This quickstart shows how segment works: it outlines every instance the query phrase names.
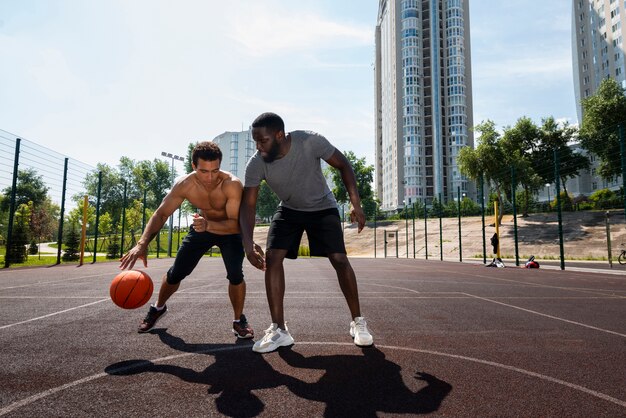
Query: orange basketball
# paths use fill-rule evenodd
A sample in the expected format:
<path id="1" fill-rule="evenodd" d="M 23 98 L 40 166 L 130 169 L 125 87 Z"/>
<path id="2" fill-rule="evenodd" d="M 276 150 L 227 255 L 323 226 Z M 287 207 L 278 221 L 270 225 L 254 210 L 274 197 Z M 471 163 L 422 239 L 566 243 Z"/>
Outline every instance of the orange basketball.
<path id="1" fill-rule="evenodd" d="M 150 276 L 145 272 L 133 270 L 120 272 L 112 281 L 110 287 L 110 296 L 113 302 L 120 307 L 126 309 L 135 309 L 140 307 L 149 301 L 152 295 L 154 286 Z"/>

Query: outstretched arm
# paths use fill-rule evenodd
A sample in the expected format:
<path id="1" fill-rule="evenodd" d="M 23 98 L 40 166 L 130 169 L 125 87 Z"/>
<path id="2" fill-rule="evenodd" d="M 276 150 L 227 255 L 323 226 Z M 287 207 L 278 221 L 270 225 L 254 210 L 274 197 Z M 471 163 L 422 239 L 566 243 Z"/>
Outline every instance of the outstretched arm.
<path id="1" fill-rule="evenodd" d="M 335 151 L 331 157 L 326 160 L 327 163 L 340 171 L 343 182 L 350 199 L 351 205 L 350 218 L 352 222 L 357 221 L 358 223 L 358 232 L 361 232 L 365 225 L 365 215 L 361 206 L 356 180 L 355 174 L 347 158 L 339 150 L 335 149 Z"/>
<path id="2" fill-rule="evenodd" d="M 264 253 L 261 247 L 254 242 L 253 237 L 253 233 L 255 224 L 256 206 L 258 196 L 259 186 L 255 187 L 244 187 L 241 203 L 239 210 L 239 221 L 244 249 L 247 258 L 252 265 L 261 270 L 265 270 L 265 262 Z"/>
<path id="3" fill-rule="evenodd" d="M 147 224 L 143 234 L 135 246 L 121 258 L 121 262 L 120 269 L 132 269 L 138 258 L 143 260 L 144 267 L 147 267 L 147 253 L 148 245 L 159 232 L 167 220 L 182 203 L 184 200 L 179 184 L 176 184 L 163 200 L 161 204 L 151 217 Z"/>

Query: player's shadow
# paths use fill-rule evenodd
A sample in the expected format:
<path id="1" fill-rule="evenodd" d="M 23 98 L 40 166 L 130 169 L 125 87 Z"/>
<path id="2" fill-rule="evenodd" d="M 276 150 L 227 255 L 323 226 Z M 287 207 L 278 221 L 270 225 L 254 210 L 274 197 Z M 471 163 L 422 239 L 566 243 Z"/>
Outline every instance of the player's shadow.
<path id="1" fill-rule="evenodd" d="M 252 340 L 239 340 L 234 344 L 188 344 L 182 339 L 168 333 L 166 329 L 160 329 L 153 332 L 160 337 L 161 341 L 176 350 L 189 353 L 202 354 L 213 357 L 213 362 L 201 372 L 192 369 L 169 364 L 156 364 L 147 360 L 131 360 L 110 365 L 104 370 L 110 375 L 129 375 L 143 373 L 166 373 L 177 377 L 186 382 L 207 385 L 209 394 L 219 394 L 215 401 L 218 412 L 226 416 L 251 417 L 259 415 L 264 409 L 264 403 L 252 392 L 259 389 L 274 388 L 282 386 L 289 387 L 294 384 L 295 379 L 277 372 L 262 357 L 251 350 Z"/>
<path id="2" fill-rule="evenodd" d="M 326 403 L 325 417 L 347 416 L 356 417 L 376 417 L 378 413 L 403 414 L 427 414 L 438 410 L 442 402 L 452 389 L 450 384 L 424 372 L 416 371 L 412 378 L 422 382 L 423 387 L 414 392 L 406 386 L 400 373 L 401 367 L 385 358 L 385 354 L 375 347 L 362 349 L 364 355 L 331 355 L 306 357 L 290 348 L 280 350 L 279 355 L 291 366 L 296 368 L 324 370 L 325 374 L 316 383 L 308 383 L 297 380 L 289 383 L 288 387 L 297 396 L 314 401 Z"/>

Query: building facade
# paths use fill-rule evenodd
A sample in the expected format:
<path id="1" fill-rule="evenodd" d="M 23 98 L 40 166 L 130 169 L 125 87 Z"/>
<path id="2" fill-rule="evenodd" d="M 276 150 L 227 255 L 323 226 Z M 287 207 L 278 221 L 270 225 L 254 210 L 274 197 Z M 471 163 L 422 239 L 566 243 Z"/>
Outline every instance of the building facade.
<path id="1" fill-rule="evenodd" d="M 613 78 L 624 88 L 626 88 L 626 57 L 622 29 L 626 24 L 626 0 L 572 0 L 572 52 L 575 95 L 579 123 L 582 123 L 582 113 L 581 100 L 594 94 L 599 87 L 602 80 L 606 78 Z"/>
<path id="2" fill-rule="evenodd" d="M 249 130 L 238 132 L 224 132 L 212 140 L 217 143 L 223 154 L 222 158 L 221 169 L 230 172 L 243 181 L 244 181 L 245 169 L 247 163 L 251 156 L 255 153 L 256 149 L 255 143 Z"/>
<path id="3" fill-rule="evenodd" d="M 475 194 L 474 185 L 460 174 L 456 160 L 461 147 L 473 146 L 473 133 L 470 43 L 468 0 L 380 0 L 376 30 L 375 94 L 376 140 L 375 188 L 383 210 L 395 210 L 419 201 L 429 203 L 435 198 L 444 201 L 458 198 L 459 193 L 470 196 Z"/>

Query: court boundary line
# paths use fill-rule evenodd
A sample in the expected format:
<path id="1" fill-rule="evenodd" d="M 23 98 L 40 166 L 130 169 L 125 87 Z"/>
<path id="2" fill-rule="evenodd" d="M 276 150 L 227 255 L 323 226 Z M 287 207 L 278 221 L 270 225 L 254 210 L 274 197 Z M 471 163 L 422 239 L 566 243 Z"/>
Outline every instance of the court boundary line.
<path id="1" fill-rule="evenodd" d="M 82 305 L 55 312 L 45 315 L 39 317 L 33 318 L 15 323 L 9 324 L 0 327 L 0 331 L 1 330 L 15 326 L 54 316 L 85 307 L 111 300 L 108 298 L 106 299 L 101 299 L 101 300 Z"/>
<path id="2" fill-rule="evenodd" d="M 468 293 L 462 292 L 462 293 L 470 296 L 477 299 L 500 305 L 519 310 L 536 315 L 537 315 L 560 321 L 579 326 L 615 335 L 626 338 L 626 334 L 622 334 L 614 331 L 604 329 L 578 322 L 566 319 L 543 313 L 525 308 L 486 298 L 474 295 Z"/>
<path id="3" fill-rule="evenodd" d="M 151 360 L 140 361 L 131 365 L 123 366 L 112 370 L 91 375 L 44 391 L 19 400 L 8 405 L 0 410 L 0 417 L 16 410 L 46 397 L 67 389 L 104 377 L 113 375 L 151 364 L 202 354 L 250 349 L 250 346 L 228 346 L 171 355 Z M 483 359 L 431 350 L 406 347 L 382 345 L 376 345 L 377 348 L 404 351 L 446 357 L 480 364 L 511 371 L 545 381 L 558 384 L 573 389 L 626 408 L 626 402 L 601 392 L 576 384 L 546 375 L 519 368 L 514 366 Z M 305 342 L 296 342 L 296 345 L 304 345 L 313 346 L 317 345 L 328 346 L 340 346 L 353 347 L 354 343 L 326 342 Z"/>

